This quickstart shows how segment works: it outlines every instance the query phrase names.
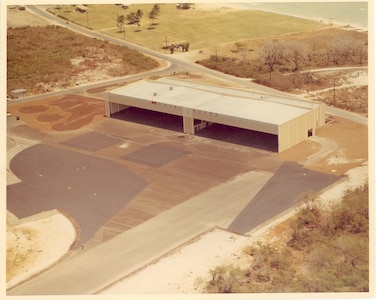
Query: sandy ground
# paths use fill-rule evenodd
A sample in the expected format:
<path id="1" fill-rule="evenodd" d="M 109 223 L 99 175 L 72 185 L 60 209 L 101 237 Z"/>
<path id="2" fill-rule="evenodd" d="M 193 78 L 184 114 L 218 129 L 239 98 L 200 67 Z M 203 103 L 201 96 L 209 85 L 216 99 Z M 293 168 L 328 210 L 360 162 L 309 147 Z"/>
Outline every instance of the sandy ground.
<path id="1" fill-rule="evenodd" d="M 7 12 L 7 28 L 12 27 L 12 28 L 28 26 L 44 26 L 50 24 L 49 22 L 48 22 L 43 18 L 37 15 L 26 9 L 26 10 L 22 11 L 17 9 L 18 8 L 10 9 L 8 7 Z"/>
<path id="2" fill-rule="evenodd" d="M 75 241 L 77 235 L 75 227 L 67 217 L 57 211 L 49 211 L 24 219 L 18 219 L 8 211 L 7 216 L 7 230 L 6 234 L 7 266 L 11 266 L 9 272 L 7 267 L 7 281 L 6 288 L 8 289 L 33 276 L 56 263 L 65 256 Z"/>
<path id="3" fill-rule="evenodd" d="M 211 231 L 200 236 L 195 240 L 172 253 L 168 253 L 157 262 L 144 268 L 138 272 L 131 275 L 102 292 L 103 294 L 140 293 L 200 293 L 200 278 L 208 278 L 210 269 L 220 264 L 227 263 L 233 263 L 241 261 L 241 252 L 244 247 L 258 240 L 266 241 L 271 237 L 274 230 L 278 231 L 278 226 L 282 226 L 283 222 L 291 216 L 291 212 L 256 230 L 248 236 L 240 236 L 218 229 Z M 7 252 L 10 252 L 15 263 L 19 257 L 25 257 L 25 253 L 32 254 L 31 258 L 27 258 L 14 273 L 7 274 L 7 289 L 40 272 L 59 261 L 69 250 L 76 238 L 75 226 L 63 215 L 58 212 L 49 212 L 48 214 L 35 216 L 31 219 L 17 220 L 14 216 L 8 215 L 7 242 Z M 320 195 L 322 206 L 329 206 L 338 200 L 346 189 L 355 187 L 362 184 L 368 178 L 368 168 L 366 159 L 362 159 L 363 165 L 347 171 L 347 178 Z M 329 170 L 348 163 L 349 159 L 357 159 L 348 157 L 349 150 L 337 149 L 320 164 L 325 164 Z M 27 25 L 44 25 L 43 20 L 29 13 L 9 10 L 8 26 L 22 26 L 19 16 L 28 14 Z M 219 9 L 225 5 L 221 4 L 211 3 L 196 5 L 196 9 Z M 364 83 L 368 77 L 362 76 L 355 79 L 357 85 Z M 227 5 L 225 7 L 236 8 L 236 6 Z M 355 162 L 359 166 L 359 161 Z"/>

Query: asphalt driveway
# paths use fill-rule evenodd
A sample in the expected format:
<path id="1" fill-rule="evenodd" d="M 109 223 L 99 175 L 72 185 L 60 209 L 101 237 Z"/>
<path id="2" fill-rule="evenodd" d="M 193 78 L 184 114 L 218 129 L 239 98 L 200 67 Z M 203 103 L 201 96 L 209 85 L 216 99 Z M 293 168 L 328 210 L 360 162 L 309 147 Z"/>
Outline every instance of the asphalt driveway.
<path id="1" fill-rule="evenodd" d="M 316 193 L 334 183 L 343 177 L 335 175 L 312 171 L 304 168 L 300 164 L 292 162 L 285 162 L 256 195 L 228 227 L 230 231 L 243 234 L 248 232 L 268 220 L 274 217 L 293 206 L 297 204 L 299 200 L 304 193 Z"/>
<path id="2" fill-rule="evenodd" d="M 70 215 L 80 225 L 80 243 L 84 243 L 93 236 L 95 232 L 109 220 L 132 199 L 148 185 L 146 181 L 125 168 L 111 161 L 53 146 L 39 144 L 24 150 L 14 157 L 10 164 L 11 171 L 23 181 L 7 187 L 7 209 L 15 214 L 18 218 L 22 218 L 51 209 L 61 209 Z"/>

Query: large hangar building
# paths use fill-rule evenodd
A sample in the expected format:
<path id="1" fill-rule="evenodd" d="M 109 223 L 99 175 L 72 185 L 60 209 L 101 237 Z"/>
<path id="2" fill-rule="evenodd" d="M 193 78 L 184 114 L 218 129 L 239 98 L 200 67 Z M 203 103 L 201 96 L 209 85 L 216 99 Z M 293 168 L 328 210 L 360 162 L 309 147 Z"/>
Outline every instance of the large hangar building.
<path id="1" fill-rule="evenodd" d="M 107 118 L 130 107 L 134 107 L 182 117 L 182 129 L 184 133 L 193 135 L 200 130 L 214 123 L 221 124 L 274 135 L 278 142 L 278 152 L 283 151 L 305 140 L 315 134 L 316 129 L 325 124 L 325 104 L 315 102 L 265 95 L 237 89 L 204 84 L 169 78 L 164 78 L 157 80 L 142 80 L 107 92 L 105 100 Z"/>

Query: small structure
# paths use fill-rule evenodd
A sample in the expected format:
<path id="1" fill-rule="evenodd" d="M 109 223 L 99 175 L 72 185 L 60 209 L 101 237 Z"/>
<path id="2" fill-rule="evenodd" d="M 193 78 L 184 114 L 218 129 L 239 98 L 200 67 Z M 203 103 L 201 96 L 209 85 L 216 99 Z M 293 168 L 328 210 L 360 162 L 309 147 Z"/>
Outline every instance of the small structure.
<path id="1" fill-rule="evenodd" d="M 76 5 L 75 10 L 77 12 L 83 13 L 87 12 L 88 8 L 83 5 Z"/>
<path id="2" fill-rule="evenodd" d="M 10 93 L 11 98 L 15 98 L 16 99 L 27 96 L 27 90 L 25 89 L 14 89 L 16 90 L 12 90 Z"/>

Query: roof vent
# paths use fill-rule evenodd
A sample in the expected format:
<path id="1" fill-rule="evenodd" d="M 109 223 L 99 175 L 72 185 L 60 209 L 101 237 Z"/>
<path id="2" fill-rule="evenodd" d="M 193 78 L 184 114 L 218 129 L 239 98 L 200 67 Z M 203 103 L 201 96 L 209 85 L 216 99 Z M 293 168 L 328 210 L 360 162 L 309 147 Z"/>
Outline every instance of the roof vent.
<path id="1" fill-rule="evenodd" d="M 169 89 L 172 90 L 173 90 L 173 87 L 171 85 Z"/>
<path id="2" fill-rule="evenodd" d="M 154 91 L 153 96 L 157 96 L 157 93 L 155 92 Z"/>

